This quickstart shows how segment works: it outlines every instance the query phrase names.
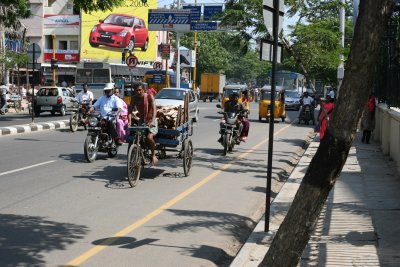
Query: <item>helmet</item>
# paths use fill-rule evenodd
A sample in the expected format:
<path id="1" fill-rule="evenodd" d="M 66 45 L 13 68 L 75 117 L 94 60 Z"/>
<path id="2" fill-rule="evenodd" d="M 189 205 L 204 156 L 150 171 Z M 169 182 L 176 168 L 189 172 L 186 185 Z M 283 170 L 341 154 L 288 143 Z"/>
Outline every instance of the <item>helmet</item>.
<path id="1" fill-rule="evenodd" d="M 106 83 L 103 90 L 105 91 L 106 90 L 113 90 L 114 88 L 114 83 Z"/>

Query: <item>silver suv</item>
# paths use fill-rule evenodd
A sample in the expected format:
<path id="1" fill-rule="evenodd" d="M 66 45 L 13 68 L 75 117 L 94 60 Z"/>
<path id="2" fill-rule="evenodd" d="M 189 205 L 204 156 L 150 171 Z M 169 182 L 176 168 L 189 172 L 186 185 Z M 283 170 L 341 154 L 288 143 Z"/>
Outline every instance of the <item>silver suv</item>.
<path id="1" fill-rule="evenodd" d="M 50 112 L 53 116 L 56 112 L 61 114 L 61 116 L 65 116 L 66 112 L 71 111 L 74 107 L 76 103 L 72 100 L 76 98 L 73 92 L 70 88 L 49 86 L 41 87 L 37 93 L 34 99 L 34 110 L 35 116 L 39 116 L 43 112 Z"/>

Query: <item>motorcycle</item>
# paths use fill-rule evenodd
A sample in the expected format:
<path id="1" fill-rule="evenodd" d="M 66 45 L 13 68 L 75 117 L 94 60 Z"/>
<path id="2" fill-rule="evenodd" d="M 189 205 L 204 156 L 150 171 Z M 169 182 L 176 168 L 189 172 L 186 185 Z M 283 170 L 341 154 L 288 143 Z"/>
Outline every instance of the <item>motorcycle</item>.
<path id="1" fill-rule="evenodd" d="M 224 115 L 224 117 L 221 121 L 220 126 L 220 134 L 222 134 L 222 141 L 221 143 L 223 147 L 223 155 L 225 156 L 227 153 L 232 151 L 235 145 L 239 145 L 241 141 L 239 137 L 240 137 L 243 127 L 242 123 L 237 123 L 239 116 L 245 116 L 247 109 L 238 113 L 230 112 L 223 112 L 221 111 L 217 113 Z M 222 108 L 218 103 L 217 108 Z"/>
<path id="2" fill-rule="evenodd" d="M 312 106 L 310 105 L 304 105 L 302 109 L 301 114 L 300 114 L 298 123 L 300 124 L 302 120 L 307 126 L 311 120 L 314 126 L 315 124 L 315 118 L 313 112 L 314 114 L 314 110 Z"/>
<path id="3" fill-rule="evenodd" d="M 88 133 L 84 145 L 84 153 L 85 157 L 88 162 L 93 162 L 96 158 L 98 152 L 108 153 L 108 157 L 112 158 L 116 156 L 118 152 L 118 147 L 114 139 L 111 135 L 108 123 L 111 119 L 115 118 L 117 109 L 113 110 L 105 118 L 101 118 L 101 115 L 98 113 L 93 113 L 89 115 L 88 120 Z"/>
<path id="4" fill-rule="evenodd" d="M 73 111 L 70 116 L 70 130 L 73 132 L 77 131 L 77 130 L 79 126 L 83 126 L 85 130 L 87 129 L 87 125 L 88 121 L 87 120 L 88 116 L 87 112 L 90 106 L 90 101 L 84 101 L 81 103 L 77 103 L 77 101 L 73 101 L 79 105 L 76 107 L 74 107 Z"/>

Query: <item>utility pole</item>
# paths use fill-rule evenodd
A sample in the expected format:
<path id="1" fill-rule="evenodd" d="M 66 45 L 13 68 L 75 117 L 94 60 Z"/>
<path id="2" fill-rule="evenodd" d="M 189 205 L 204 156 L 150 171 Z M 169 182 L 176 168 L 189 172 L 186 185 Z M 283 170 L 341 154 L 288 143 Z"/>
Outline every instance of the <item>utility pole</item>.
<path id="1" fill-rule="evenodd" d="M 342 48 L 344 48 L 345 27 L 345 9 L 344 4 L 345 6 L 345 0 L 341 0 L 341 6 L 339 12 L 339 23 L 340 37 L 340 41 L 339 43 Z M 338 88 L 337 92 L 338 94 L 342 83 L 342 82 L 344 75 L 344 55 L 340 53 L 339 58 L 340 56 L 340 62 L 337 71 L 338 84 Z"/>
<path id="2" fill-rule="evenodd" d="M 55 55 L 55 45 L 56 35 L 54 34 L 52 34 L 52 43 L 53 57 L 53 61 L 52 61 L 53 63 L 56 58 Z M 56 68 L 53 68 L 53 86 L 56 86 Z"/>
<path id="3" fill-rule="evenodd" d="M 353 33 L 355 28 L 357 17 L 358 17 L 359 7 L 359 0 L 353 0 Z"/>
<path id="4" fill-rule="evenodd" d="M 196 91 L 197 84 L 196 79 L 196 75 L 197 61 L 197 57 L 194 63 L 193 74 L 193 80 L 192 89 L 195 93 Z M 194 31 L 194 48 L 195 58 L 197 54 L 196 55 L 197 39 L 197 31 Z M 197 0 L 195 0 L 195 6 L 197 6 Z"/>
<path id="5" fill-rule="evenodd" d="M 176 87 L 179 88 L 180 88 L 181 73 L 180 72 L 180 38 L 181 34 L 180 32 L 176 32 L 176 38 L 177 54 L 176 71 Z M 181 0 L 178 0 L 177 3 L 177 9 L 179 9 L 181 4 L 180 1 Z"/>

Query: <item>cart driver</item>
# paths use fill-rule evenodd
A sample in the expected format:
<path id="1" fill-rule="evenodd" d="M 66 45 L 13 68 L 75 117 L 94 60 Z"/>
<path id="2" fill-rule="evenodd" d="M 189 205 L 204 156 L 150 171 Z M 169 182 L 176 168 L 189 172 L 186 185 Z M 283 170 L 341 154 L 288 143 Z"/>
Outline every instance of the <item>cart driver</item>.
<path id="1" fill-rule="evenodd" d="M 139 83 L 134 86 L 134 90 L 135 94 L 129 107 L 128 125 L 132 125 L 132 123 L 136 123 L 140 125 L 145 124 L 149 127 L 149 131 L 147 135 L 147 143 L 151 151 L 152 161 L 151 163 L 153 166 L 157 164 L 158 160 L 155 154 L 155 142 L 154 138 L 158 131 L 158 125 L 156 117 L 156 107 L 154 98 L 152 94 L 146 94 L 142 85 Z"/>

